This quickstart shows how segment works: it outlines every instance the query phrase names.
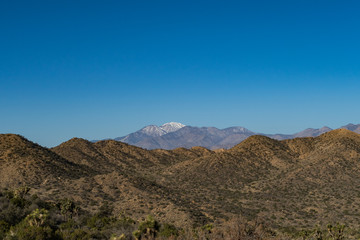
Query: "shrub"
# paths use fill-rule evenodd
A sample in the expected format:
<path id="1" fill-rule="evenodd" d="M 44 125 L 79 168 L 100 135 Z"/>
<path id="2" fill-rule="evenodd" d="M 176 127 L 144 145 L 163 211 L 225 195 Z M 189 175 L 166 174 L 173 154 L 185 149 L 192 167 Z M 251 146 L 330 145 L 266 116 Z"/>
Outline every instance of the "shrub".
<path id="1" fill-rule="evenodd" d="M 133 236 L 137 239 L 146 238 L 152 238 L 156 237 L 160 227 L 159 223 L 158 223 L 151 215 L 147 216 L 146 220 L 140 223 L 138 228 L 139 229 L 133 232 Z"/>
<path id="2" fill-rule="evenodd" d="M 107 217 L 103 217 L 98 214 L 95 215 L 91 217 L 87 220 L 87 226 L 93 229 L 101 230 L 102 229 L 111 222 L 111 219 Z"/>
<path id="3" fill-rule="evenodd" d="M 178 236 L 179 233 L 177 228 L 173 225 L 165 223 L 165 224 L 162 225 L 160 229 L 159 236 L 165 237 Z"/>
<path id="4" fill-rule="evenodd" d="M 52 240 L 59 239 L 54 233 L 52 229 L 48 226 L 44 227 L 25 225 L 21 224 L 14 228 L 10 229 L 10 235 L 12 240 Z"/>
<path id="5" fill-rule="evenodd" d="M 25 220 L 30 226 L 34 226 L 39 227 L 45 225 L 46 222 L 49 216 L 49 214 L 48 210 L 44 209 L 38 210 L 40 209 L 37 209 L 35 210 L 25 218 Z"/>
<path id="6" fill-rule="evenodd" d="M 5 236 L 6 232 L 10 229 L 10 225 L 6 222 L 2 220 L 0 220 L 0 239 L 3 239 Z"/>

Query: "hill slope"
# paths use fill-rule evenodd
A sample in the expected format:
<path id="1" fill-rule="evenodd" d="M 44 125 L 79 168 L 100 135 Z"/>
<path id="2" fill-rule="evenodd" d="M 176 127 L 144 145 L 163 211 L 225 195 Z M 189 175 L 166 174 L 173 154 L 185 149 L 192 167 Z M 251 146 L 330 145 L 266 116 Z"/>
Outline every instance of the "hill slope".
<path id="1" fill-rule="evenodd" d="M 179 189 L 175 182 L 181 182 L 186 195 L 196 199 L 197 204 L 208 210 L 210 214 L 215 216 L 222 213 L 233 214 L 240 213 L 249 217 L 260 216 L 266 218 L 279 225 L 298 226 L 300 225 L 304 227 L 327 222 L 340 221 L 355 223 L 360 215 L 360 209 L 356 207 L 360 200 L 359 196 L 360 172 L 360 135 L 344 129 L 338 129 L 324 134 L 316 138 L 301 138 L 279 141 L 262 136 L 252 136 L 230 150 L 213 155 L 183 162 L 172 166 L 166 174 L 168 185 Z"/>
<path id="2" fill-rule="evenodd" d="M 30 185 L 39 193 L 48 197 L 70 197 L 83 203 L 91 211 L 96 211 L 99 202 L 107 201 L 113 204 L 116 212 L 126 212 L 136 217 L 152 214 L 158 219 L 171 222 L 177 225 L 190 224 L 202 224 L 239 215 L 249 218 L 262 217 L 276 227 L 306 227 L 340 221 L 359 228 L 360 212 L 360 147 L 360 135 L 345 129 L 338 129 L 323 134 L 318 137 L 295 138 L 280 141 L 261 135 L 251 136 L 229 150 L 212 151 L 201 147 L 194 147 L 190 149 L 180 148 L 172 150 L 147 150 L 112 140 L 101 141 L 94 143 L 81 139 L 72 139 L 52 149 L 44 148 L 16 135 L 0 135 L 0 151 L 1 181 L 2 187 L 14 187 L 25 184 Z"/>
<path id="3" fill-rule="evenodd" d="M 48 182 L 55 182 L 59 179 L 65 178 L 72 179 L 88 174 L 88 172 L 77 165 L 63 158 L 50 150 L 33 143 L 21 136 L 13 134 L 0 134 L 0 187 L 7 187 L 25 184 L 32 185 L 46 184 Z"/>

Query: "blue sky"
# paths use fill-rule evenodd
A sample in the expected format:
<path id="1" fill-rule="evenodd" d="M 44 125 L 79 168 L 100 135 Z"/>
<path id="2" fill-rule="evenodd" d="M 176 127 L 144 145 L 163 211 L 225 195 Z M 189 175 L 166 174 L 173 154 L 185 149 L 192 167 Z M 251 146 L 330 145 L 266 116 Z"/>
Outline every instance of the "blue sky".
<path id="1" fill-rule="evenodd" d="M 75 136 L 90 139 L 99 139 L 126 135 L 146 125 L 175 121 L 194 126 L 214 126 L 220 128 L 232 126 L 243 126 L 253 131 L 269 133 L 293 133 L 309 127 L 321 127 L 325 125 L 336 128 L 351 122 L 360 124 L 360 112 L 358 108 L 360 100 L 360 3 L 356 1 L 264 1 L 71 1 L 5 1 L 0 2 L 0 132 L 21 134 L 28 138 L 45 146 L 54 146 Z"/>

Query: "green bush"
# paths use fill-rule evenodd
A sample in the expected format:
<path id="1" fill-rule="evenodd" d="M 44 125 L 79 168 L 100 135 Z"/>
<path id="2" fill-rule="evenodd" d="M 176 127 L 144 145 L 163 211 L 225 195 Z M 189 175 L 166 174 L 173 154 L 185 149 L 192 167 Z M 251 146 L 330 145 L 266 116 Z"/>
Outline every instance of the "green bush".
<path id="1" fill-rule="evenodd" d="M 82 229 L 72 229 L 68 231 L 63 231 L 59 232 L 59 230 L 57 233 L 60 237 L 60 239 L 67 240 L 86 240 L 90 239 L 91 236 L 90 235 L 88 232 Z"/>
<path id="2" fill-rule="evenodd" d="M 160 228 L 160 226 L 158 222 L 150 215 L 148 216 L 147 216 L 146 220 L 142 222 L 141 221 L 138 228 L 139 229 L 133 232 L 133 236 L 137 239 L 146 238 L 155 238 Z"/>
<path id="3" fill-rule="evenodd" d="M 8 232 L 10 228 L 10 225 L 6 222 L 4 220 L 0 220 L 0 239 L 3 239 L 5 236 L 6 232 Z"/>
<path id="4" fill-rule="evenodd" d="M 77 214 L 79 210 L 79 209 L 71 199 L 70 199 L 64 198 L 66 199 L 62 199 L 57 203 L 57 207 L 59 208 L 61 214 L 67 219 L 72 218 L 74 214 Z"/>
<path id="5" fill-rule="evenodd" d="M 162 225 L 160 229 L 159 236 L 165 237 L 178 236 L 179 234 L 179 232 L 177 228 L 173 225 L 165 223 L 165 224 Z"/>
<path id="6" fill-rule="evenodd" d="M 111 219 L 107 217 L 103 217 L 97 214 L 91 217 L 87 220 L 87 226 L 92 229 L 94 229 L 101 230 L 112 222 L 112 219 Z"/>
<path id="7" fill-rule="evenodd" d="M 49 217 L 49 213 L 48 210 L 44 209 L 37 209 L 35 210 L 25 218 L 25 221 L 31 226 L 38 226 L 36 227 L 44 226 Z"/>
<path id="8" fill-rule="evenodd" d="M 23 221 L 15 226 L 11 227 L 6 236 L 5 239 L 18 240 L 55 240 L 60 239 L 50 227 L 48 226 L 37 224 L 31 224 L 31 220 L 29 223 L 28 219 L 24 219 Z"/>

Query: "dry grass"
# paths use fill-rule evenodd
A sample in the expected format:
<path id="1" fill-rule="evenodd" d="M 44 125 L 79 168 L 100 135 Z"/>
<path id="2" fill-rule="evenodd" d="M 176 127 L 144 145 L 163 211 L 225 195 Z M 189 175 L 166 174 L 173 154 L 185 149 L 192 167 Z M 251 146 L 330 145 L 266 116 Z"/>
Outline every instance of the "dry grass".
<path id="1" fill-rule="evenodd" d="M 252 136 L 230 150 L 212 151 L 202 148 L 166 150 L 146 150 L 116 141 L 104 141 L 92 143 L 82 139 L 72 139 L 52 149 L 46 149 L 19 136 L 9 134 L 0 136 L 0 187 L 12 188 L 23 185 L 31 186 L 33 192 L 46 199 L 65 197 L 73 198 L 91 211 L 96 211 L 103 201 L 111 202 L 117 212 L 125 212 L 135 218 L 151 214 L 161 221 L 172 223 L 178 226 L 199 226 L 216 221 L 224 221 L 240 215 L 250 220 L 261 217 L 274 228 L 279 230 L 294 227 L 299 229 L 331 222 L 343 222 L 354 227 L 360 227 L 360 157 L 360 135 L 343 129 L 332 131 L 315 138 L 307 138 L 279 141 L 262 136 Z"/>

